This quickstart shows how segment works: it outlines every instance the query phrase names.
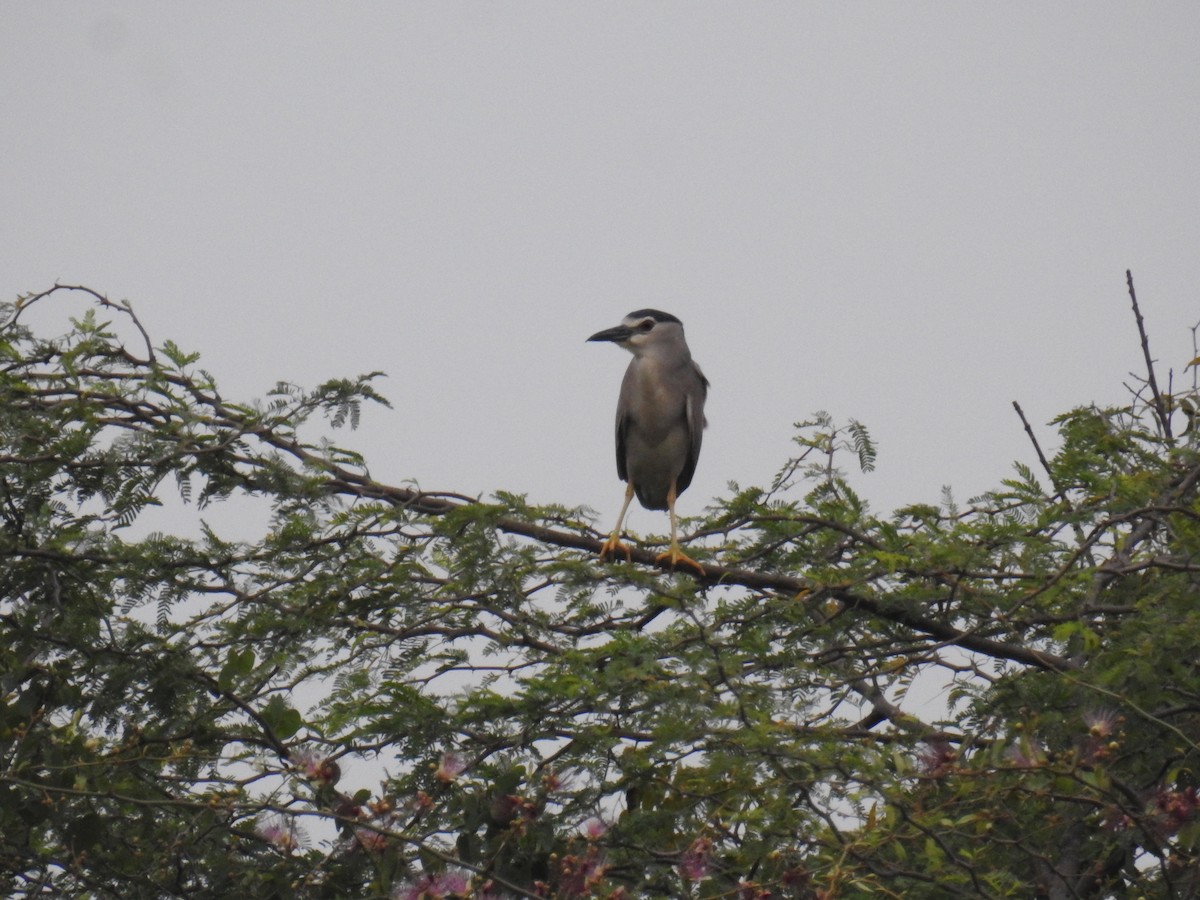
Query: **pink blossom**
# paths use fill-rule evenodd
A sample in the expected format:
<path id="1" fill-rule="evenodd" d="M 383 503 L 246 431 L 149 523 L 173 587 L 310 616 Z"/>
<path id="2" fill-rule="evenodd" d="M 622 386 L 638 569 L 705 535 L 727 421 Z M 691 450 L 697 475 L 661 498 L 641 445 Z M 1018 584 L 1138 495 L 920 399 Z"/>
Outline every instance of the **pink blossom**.
<path id="1" fill-rule="evenodd" d="M 517 825 L 533 819 L 538 813 L 537 804 L 519 795 L 507 794 L 495 796 L 492 801 L 490 809 L 491 818 L 498 824 L 508 824 Z"/>
<path id="2" fill-rule="evenodd" d="M 1081 743 L 1081 750 L 1084 759 L 1092 763 L 1102 762 L 1108 759 L 1113 751 L 1120 747 L 1116 732 L 1123 718 L 1110 709 L 1090 710 L 1081 717 L 1088 730 L 1087 736 Z"/>
<path id="3" fill-rule="evenodd" d="M 439 781 L 445 784 L 453 782 L 466 769 L 466 763 L 459 754 L 447 751 L 442 757 L 434 773 L 434 777 Z"/>
<path id="4" fill-rule="evenodd" d="M 1110 709 L 1089 710 L 1082 716 L 1083 722 L 1088 727 L 1090 736 L 1097 738 L 1106 738 L 1113 734 L 1120 720 L 1118 714 Z"/>
<path id="5" fill-rule="evenodd" d="M 568 897 L 583 897 L 589 895 L 596 886 L 603 878 L 608 868 L 603 853 L 594 845 L 589 845 L 586 853 L 581 856 L 571 854 L 562 858 L 559 864 L 558 895 Z"/>
<path id="6" fill-rule="evenodd" d="M 426 791 L 418 790 L 409 807 L 415 812 L 422 812 L 435 807 L 435 801 Z"/>
<path id="7" fill-rule="evenodd" d="M 416 881 L 401 885 L 392 895 L 397 900 L 446 900 L 446 898 L 460 898 L 468 896 L 470 889 L 470 878 L 460 870 L 436 875 L 426 874 Z"/>
<path id="8" fill-rule="evenodd" d="M 707 876 L 712 846 L 711 839 L 704 837 L 699 837 L 681 855 L 678 865 L 681 875 L 689 881 L 697 881 Z"/>
<path id="9" fill-rule="evenodd" d="M 469 892 L 470 880 L 466 874 L 460 871 L 444 872 L 435 878 L 430 888 L 436 896 L 447 897 L 464 897 Z"/>
<path id="10" fill-rule="evenodd" d="M 1160 789 L 1155 796 L 1155 805 L 1159 811 L 1169 834 L 1173 834 L 1196 817 L 1200 807 L 1200 792 L 1190 789 L 1174 790 Z"/>
<path id="11" fill-rule="evenodd" d="M 582 826 L 584 834 L 589 841 L 595 840 L 604 835 L 607 831 L 609 826 L 600 817 L 592 817 L 585 821 Z"/>
<path id="12" fill-rule="evenodd" d="M 940 777 L 946 774 L 952 767 L 957 758 L 957 753 L 947 741 L 938 739 L 930 739 L 925 741 L 923 747 L 917 754 L 917 760 L 923 774 L 933 777 Z"/>
<path id="13" fill-rule="evenodd" d="M 548 771 L 543 778 L 543 786 L 547 792 L 553 794 L 570 788 L 577 778 L 573 773 L 559 773 L 552 771 Z"/>
<path id="14" fill-rule="evenodd" d="M 340 778 L 341 773 L 338 763 L 332 759 L 323 757 L 317 752 L 308 748 L 303 748 L 291 752 L 290 759 L 291 765 L 306 778 L 313 781 L 320 781 L 327 784 L 335 784 Z"/>
<path id="15" fill-rule="evenodd" d="M 318 777 L 322 761 L 318 753 L 308 748 L 293 750 L 290 756 L 290 761 L 294 768 L 307 778 L 314 779 Z"/>
<path id="16" fill-rule="evenodd" d="M 388 836 L 377 830 L 365 827 L 357 827 L 354 832 L 355 838 L 364 849 L 370 852 L 378 852 L 382 850 L 387 846 L 388 840 Z"/>
<path id="17" fill-rule="evenodd" d="M 272 817 L 260 821 L 255 828 L 256 833 L 263 839 L 285 853 L 290 853 L 301 846 L 301 838 L 295 827 L 294 823 L 281 817 Z"/>
<path id="18" fill-rule="evenodd" d="M 334 808 L 335 813 L 342 818 L 358 818 L 362 813 L 362 809 L 360 805 L 354 802 L 353 798 L 339 792 L 336 796 L 337 803 Z"/>

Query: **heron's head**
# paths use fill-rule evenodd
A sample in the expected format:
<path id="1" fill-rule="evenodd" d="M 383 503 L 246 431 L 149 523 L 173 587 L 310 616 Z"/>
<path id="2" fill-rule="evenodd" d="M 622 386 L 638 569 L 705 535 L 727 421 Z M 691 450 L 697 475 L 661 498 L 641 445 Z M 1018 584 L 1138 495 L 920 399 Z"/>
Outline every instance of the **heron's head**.
<path id="1" fill-rule="evenodd" d="M 654 309 L 642 309 L 629 313 L 618 326 L 598 332 L 586 340 L 591 341 L 607 341 L 615 343 L 637 355 L 661 349 L 680 347 L 686 349 L 682 322 L 671 314 Z"/>

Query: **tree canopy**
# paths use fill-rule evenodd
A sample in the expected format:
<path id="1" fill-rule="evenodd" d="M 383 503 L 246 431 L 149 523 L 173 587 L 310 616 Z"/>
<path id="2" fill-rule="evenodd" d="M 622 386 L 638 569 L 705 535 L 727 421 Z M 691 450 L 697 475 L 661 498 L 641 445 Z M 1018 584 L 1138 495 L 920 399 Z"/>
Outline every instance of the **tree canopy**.
<path id="1" fill-rule="evenodd" d="M 876 452 L 866 427 L 822 414 L 798 425 L 795 456 L 758 486 L 734 486 L 688 525 L 688 549 L 707 574 L 655 568 L 656 545 L 636 545 L 632 563 L 596 561 L 602 539 L 587 511 L 498 492 L 486 502 L 375 481 L 362 457 L 331 442 L 331 428 L 356 425 L 364 405 L 384 403 L 369 375 L 304 388 L 282 383 L 261 404 L 227 400 L 193 353 L 152 339 L 129 307 L 83 287 L 57 286 L 0 308 L 0 891 L 13 897 L 685 897 L 806 898 L 911 897 L 1180 898 L 1200 895 L 1200 456 L 1192 427 L 1196 388 L 1169 394 L 1159 385 L 1129 279 L 1147 370 L 1122 408 L 1077 407 L 1056 418 L 1057 449 L 1047 456 L 1029 423 L 1030 459 L 983 496 L 876 513 L 849 486 L 846 469 L 872 466 Z M 224 537 L 203 520 L 213 503 L 269 504 L 269 523 L 254 539 Z M 78 313 L 66 335 L 42 336 L 24 324 L 30 306 L 70 300 Z M 197 524 L 193 536 L 150 531 L 146 516 L 169 499 L 182 500 Z"/>

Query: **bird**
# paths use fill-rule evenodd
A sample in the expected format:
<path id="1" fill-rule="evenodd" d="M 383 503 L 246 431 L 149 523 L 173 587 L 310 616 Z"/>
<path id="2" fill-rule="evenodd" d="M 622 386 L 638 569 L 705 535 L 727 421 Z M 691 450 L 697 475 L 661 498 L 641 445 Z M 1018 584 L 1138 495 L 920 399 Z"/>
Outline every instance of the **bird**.
<path id="1" fill-rule="evenodd" d="M 690 485 L 698 462 L 706 421 L 704 410 L 709 382 L 691 356 L 681 320 L 657 309 L 639 309 L 626 316 L 619 325 L 593 334 L 587 342 L 613 342 L 633 355 L 623 379 L 617 404 L 615 433 L 617 474 L 627 484 L 622 508 L 614 529 L 599 551 L 601 560 L 620 552 L 631 562 L 631 549 L 620 541 L 621 528 L 634 494 L 645 509 L 669 511 L 671 531 L 670 548 L 655 558 L 657 562 L 675 568 L 684 563 L 704 574 L 704 567 L 679 549 L 676 500 Z"/>

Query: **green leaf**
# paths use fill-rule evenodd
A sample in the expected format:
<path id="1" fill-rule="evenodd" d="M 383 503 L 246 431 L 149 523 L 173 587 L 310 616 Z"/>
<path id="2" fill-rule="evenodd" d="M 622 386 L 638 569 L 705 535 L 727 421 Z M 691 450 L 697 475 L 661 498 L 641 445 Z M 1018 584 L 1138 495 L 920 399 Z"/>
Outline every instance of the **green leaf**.
<path id="1" fill-rule="evenodd" d="M 279 695 L 271 697 L 260 713 L 263 720 L 280 740 L 285 740 L 293 735 L 303 726 L 303 720 L 299 712 L 288 705 Z"/>

